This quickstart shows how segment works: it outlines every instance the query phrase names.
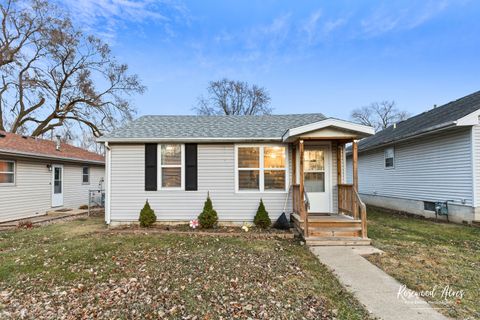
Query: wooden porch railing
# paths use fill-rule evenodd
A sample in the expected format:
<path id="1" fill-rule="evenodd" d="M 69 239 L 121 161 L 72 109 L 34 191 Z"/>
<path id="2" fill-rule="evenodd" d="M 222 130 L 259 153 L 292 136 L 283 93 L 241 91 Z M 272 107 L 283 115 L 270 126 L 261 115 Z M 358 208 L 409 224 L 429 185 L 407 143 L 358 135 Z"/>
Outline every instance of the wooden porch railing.
<path id="1" fill-rule="evenodd" d="M 367 238 L 367 218 L 366 205 L 362 201 L 358 193 L 353 184 L 338 184 L 338 207 L 339 213 L 346 214 L 351 216 L 355 219 L 360 219 L 362 224 L 362 238 Z"/>
<path id="2" fill-rule="evenodd" d="M 304 195 L 301 194 L 300 189 L 300 185 L 293 185 L 292 188 L 293 210 L 294 213 L 298 214 L 303 221 L 304 223 L 304 234 L 307 238 L 308 234 L 308 222 L 307 205 L 305 202 Z"/>

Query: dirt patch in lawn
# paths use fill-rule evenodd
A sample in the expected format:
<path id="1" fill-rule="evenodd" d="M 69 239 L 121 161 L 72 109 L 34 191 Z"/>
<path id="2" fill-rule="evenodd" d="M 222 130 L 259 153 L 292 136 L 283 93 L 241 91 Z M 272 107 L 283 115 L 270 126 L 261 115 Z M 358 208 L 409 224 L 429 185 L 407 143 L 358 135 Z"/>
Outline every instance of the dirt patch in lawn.
<path id="1" fill-rule="evenodd" d="M 40 319 L 63 318 L 71 319 L 84 318 L 110 319 L 114 318 L 147 319 L 167 318 L 174 319 L 226 319 L 235 318 L 292 319 L 364 319 L 370 317 L 360 304 L 342 287 L 331 273 L 303 246 L 292 240 L 261 240 L 230 237 L 202 237 L 186 235 L 156 234 L 123 234 L 97 233 L 105 227 L 98 221 L 94 224 L 89 220 L 77 221 L 30 230 L 15 231 L 2 235 L 4 253 L 0 257 L 0 318 L 17 318 L 22 317 Z M 68 235 L 71 229 L 83 230 L 73 235 Z M 37 232 L 32 238 L 30 232 Z"/>
<path id="2" fill-rule="evenodd" d="M 368 217 L 369 237 L 373 239 L 373 244 L 386 253 L 382 255 L 370 255 L 368 259 L 411 289 L 420 292 L 433 291 L 434 296 L 426 295 L 425 299 L 447 316 L 458 319 L 480 319 L 480 306 L 478 302 L 480 295 L 480 229 L 461 225 L 442 223 L 408 217 L 369 208 Z"/>

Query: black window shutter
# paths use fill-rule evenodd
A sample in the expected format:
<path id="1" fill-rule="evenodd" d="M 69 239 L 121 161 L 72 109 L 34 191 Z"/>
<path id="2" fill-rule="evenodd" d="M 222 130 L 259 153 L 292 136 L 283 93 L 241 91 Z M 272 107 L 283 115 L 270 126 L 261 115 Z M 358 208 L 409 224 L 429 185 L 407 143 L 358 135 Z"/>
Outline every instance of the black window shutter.
<path id="1" fill-rule="evenodd" d="M 157 144 L 145 144 L 145 191 L 157 191 Z"/>
<path id="2" fill-rule="evenodd" d="M 185 190 L 190 191 L 196 191 L 198 187 L 198 181 L 197 177 L 198 173 L 197 148 L 197 144 L 185 144 Z"/>

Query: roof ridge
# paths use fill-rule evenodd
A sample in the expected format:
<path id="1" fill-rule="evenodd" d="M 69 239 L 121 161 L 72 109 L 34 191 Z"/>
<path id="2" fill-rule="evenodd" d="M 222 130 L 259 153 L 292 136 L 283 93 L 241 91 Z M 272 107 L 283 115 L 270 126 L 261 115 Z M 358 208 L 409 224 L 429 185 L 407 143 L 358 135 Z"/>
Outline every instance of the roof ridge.
<path id="1" fill-rule="evenodd" d="M 391 125 L 372 136 L 360 141 L 359 146 L 359 150 L 368 150 L 385 144 L 389 144 L 404 139 L 414 137 L 418 135 L 427 133 L 434 130 L 439 130 L 439 128 L 446 128 L 455 125 L 455 121 L 464 117 L 480 109 L 480 91 L 476 91 L 468 95 L 451 101 L 442 105 L 420 113 L 413 116 L 405 120 L 398 122 L 396 126 Z"/>
<path id="2" fill-rule="evenodd" d="M 138 119 L 145 117 L 252 117 L 273 116 L 299 116 L 318 115 L 325 116 L 323 117 L 328 118 L 322 113 L 291 113 L 289 114 L 270 114 L 248 115 L 193 115 L 163 114 L 148 114 L 140 116 Z"/>
<path id="3" fill-rule="evenodd" d="M 17 136 L 20 138 L 32 139 L 36 141 L 43 141 L 41 142 L 56 144 L 54 140 L 42 138 L 42 137 L 26 135 L 22 134 L 14 133 L 6 131 L 1 131 L 0 129 L 0 133 L 2 133 L 6 135 L 12 135 Z M 76 146 L 70 143 L 66 142 L 62 142 L 63 145 L 67 145 L 70 147 L 94 154 L 98 154 L 96 153 L 78 146 Z"/>
<path id="4" fill-rule="evenodd" d="M 428 110 L 424 111 L 406 119 L 401 121 L 396 124 L 398 124 L 402 122 L 405 122 L 418 117 L 427 113 L 428 113 L 441 109 L 445 109 L 445 108 L 450 106 L 453 104 L 458 103 L 464 100 L 467 100 L 473 96 L 480 95 L 480 90 L 479 90 L 468 95 L 448 102 L 439 106 L 434 107 Z"/>

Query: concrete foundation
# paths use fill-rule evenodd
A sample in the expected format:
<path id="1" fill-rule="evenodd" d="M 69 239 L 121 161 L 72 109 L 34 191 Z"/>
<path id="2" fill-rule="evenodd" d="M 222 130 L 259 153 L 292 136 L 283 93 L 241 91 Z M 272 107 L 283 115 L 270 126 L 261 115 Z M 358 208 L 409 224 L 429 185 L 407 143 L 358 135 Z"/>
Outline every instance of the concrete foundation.
<path id="1" fill-rule="evenodd" d="M 388 197 L 378 195 L 360 194 L 361 198 L 366 204 L 378 207 L 422 216 L 431 219 L 435 219 L 435 212 L 426 210 L 424 210 L 424 202 L 422 201 L 398 198 Z M 480 220 L 480 210 L 471 206 L 448 203 L 449 215 L 448 217 L 450 222 L 461 223 L 470 223 L 476 220 Z M 446 216 L 438 216 L 438 220 L 446 220 Z"/>

